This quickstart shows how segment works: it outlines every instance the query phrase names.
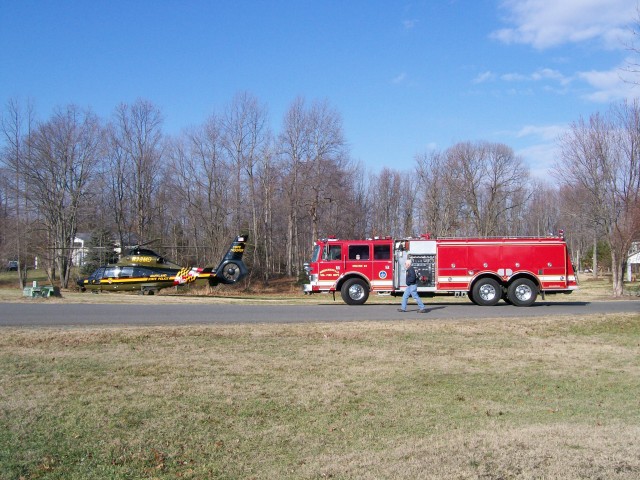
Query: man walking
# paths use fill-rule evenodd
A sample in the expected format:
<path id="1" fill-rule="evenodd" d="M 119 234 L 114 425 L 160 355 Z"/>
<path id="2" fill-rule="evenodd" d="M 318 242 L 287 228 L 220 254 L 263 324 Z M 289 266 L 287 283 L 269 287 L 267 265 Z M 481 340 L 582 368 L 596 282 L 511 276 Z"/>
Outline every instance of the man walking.
<path id="1" fill-rule="evenodd" d="M 412 296 L 416 301 L 420 309 L 418 313 L 426 313 L 427 311 L 424 304 L 419 296 L 417 292 L 417 275 L 412 263 L 411 259 L 407 259 L 405 263 L 406 275 L 406 284 L 407 286 L 402 298 L 402 304 L 400 309 L 397 310 L 400 312 L 406 312 L 409 296 Z"/>

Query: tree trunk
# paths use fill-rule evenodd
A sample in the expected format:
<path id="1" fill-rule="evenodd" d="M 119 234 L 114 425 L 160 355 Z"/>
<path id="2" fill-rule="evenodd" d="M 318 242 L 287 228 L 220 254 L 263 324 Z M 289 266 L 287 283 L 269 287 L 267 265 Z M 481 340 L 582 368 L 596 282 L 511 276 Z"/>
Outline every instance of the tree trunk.
<path id="1" fill-rule="evenodd" d="M 597 261 L 597 244 L 598 240 L 597 237 L 594 237 L 593 251 L 592 266 L 592 276 L 594 279 L 597 278 L 597 270 L 598 266 Z"/>
<path id="2" fill-rule="evenodd" d="M 612 247 L 611 255 L 612 265 L 612 288 L 614 297 L 621 297 L 623 294 L 624 270 L 624 261 Z"/>

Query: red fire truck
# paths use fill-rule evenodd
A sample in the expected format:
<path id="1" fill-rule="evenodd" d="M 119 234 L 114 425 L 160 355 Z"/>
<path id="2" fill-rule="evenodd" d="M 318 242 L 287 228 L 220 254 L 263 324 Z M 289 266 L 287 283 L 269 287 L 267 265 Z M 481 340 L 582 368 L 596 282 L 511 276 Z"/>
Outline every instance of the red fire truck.
<path id="1" fill-rule="evenodd" d="M 577 281 L 562 231 L 558 236 L 543 237 L 459 238 L 444 238 L 432 239 L 427 235 L 417 238 L 393 239 L 389 237 L 357 240 L 324 239 L 316 241 L 310 262 L 304 265 L 310 281 L 303 287 L 306 294 L 325 292 L 340 292 L 344 302 L 350 305 L 360 305 L 366 302 L 371 292 L 401 296 L 406 288 L 404 263 L 410 257 L 418 277 L 418 292 L 428 296 L 449 294 L 456 295 L 467 295 L 474 304 L 491 307 L 501 300 L 517 306 L 531 306 L 539 294 L 569 293 L 578 288 Z"/>

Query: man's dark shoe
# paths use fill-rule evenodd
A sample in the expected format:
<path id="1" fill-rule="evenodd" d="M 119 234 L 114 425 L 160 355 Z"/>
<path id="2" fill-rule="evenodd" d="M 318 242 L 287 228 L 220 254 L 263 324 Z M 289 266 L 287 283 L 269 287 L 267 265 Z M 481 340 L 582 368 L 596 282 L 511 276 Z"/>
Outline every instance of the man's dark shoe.
<path id="1" fill-rule="evenodd" d="M 419 313 L 426 313 L 429 311 L 425 308 L 421 309 L 420 308 Z"/>
<path id="2" fill-rule="evenodd" d="M 400 309 L 396 310 L 399 312 L 406 313 L 406 310 Z"/>

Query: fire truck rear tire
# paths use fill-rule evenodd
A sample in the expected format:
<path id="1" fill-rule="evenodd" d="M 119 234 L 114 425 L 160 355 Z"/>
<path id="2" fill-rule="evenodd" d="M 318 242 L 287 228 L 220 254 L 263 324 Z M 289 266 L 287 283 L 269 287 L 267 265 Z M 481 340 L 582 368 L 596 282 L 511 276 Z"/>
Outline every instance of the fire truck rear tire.
<path id="1" fill-rule="evenodd" d="M 513 305 L 521 307 L 526 306 L 530 306 L 535 302 L 537 295 L 537 289 L 535 285 L 531 280 L 524 278 L 516 280 L 509 286 L 507 294 L 509 299 Z"/>
<path id="2" fill-rule="evenodd" d="M 509 305 L 512 305 L 512 303 L 508 296 L 508 292 L 506 291 L 504 291 L 502 296 L 502 300 Z"/>
<path id="3" fill-rule="evenodd" d="M 342 286 L 341 291 L 341 295 L 345 303 L 349 305 L 362 305 L 367 301 L 369 294 L 369 290 L 367 284 L 362 280 L 357 278 L 353 278 L 346 281 Z"/>
<path id="4" fill-rule="evenodd" d="M 467 292 L 467 296 L 472 303 L 476 305 L 478 305 L 478 304 L 473 296 L 473 294 L 472 290 L 471 290 Z"/>
<path id="5" fill-rule="evenodd" d="M 492 306 L 497 304 L 500 300 L 502 296 L 502 288 L 498 282 L 491 278 L 483 278 L 476 282 L 472 289 L 473 302 L 481 306 Z"/>

